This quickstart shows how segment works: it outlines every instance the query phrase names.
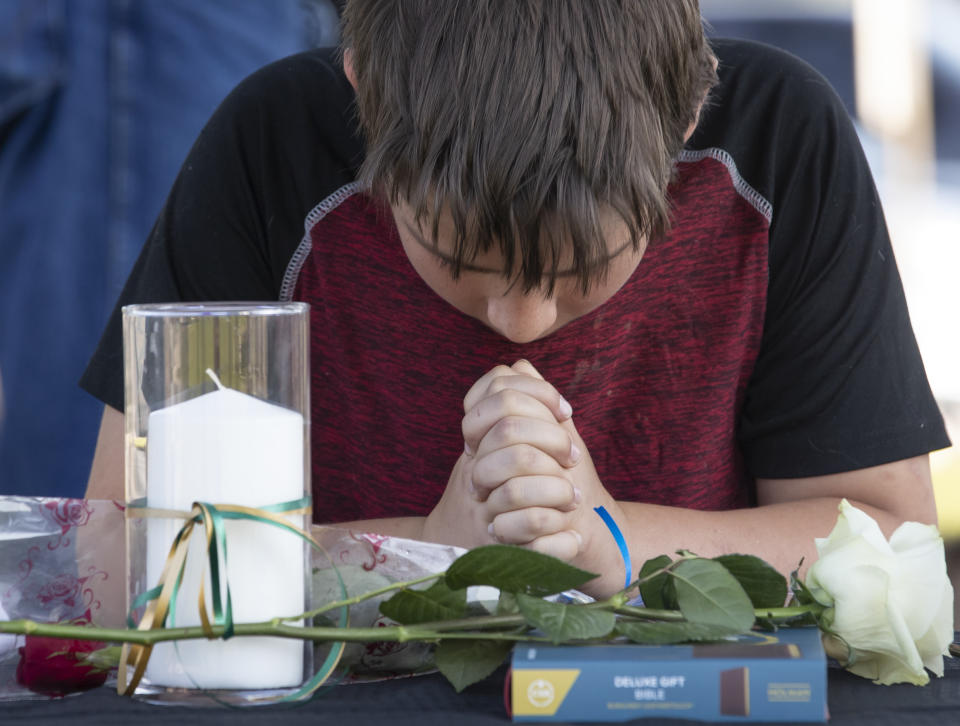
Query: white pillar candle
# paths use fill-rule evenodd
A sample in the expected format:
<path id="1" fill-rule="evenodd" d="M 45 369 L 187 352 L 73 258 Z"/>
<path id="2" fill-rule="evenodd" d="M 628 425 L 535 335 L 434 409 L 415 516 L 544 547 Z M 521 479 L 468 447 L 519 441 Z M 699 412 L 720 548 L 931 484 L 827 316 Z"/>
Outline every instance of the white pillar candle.
<path id="1" fill-rule="evenodd" d="M 147 434 L 147 507 L 188 511 L 194 501 L 255 507 L 299 499 L 304 495 L 304 421 L 301 414 L 222 386 L 216 391 L 150 413 Z M 155 645 L 145 675 L 150 683 L 157 686 L 214 689 L 262 689 L 292 687 L 302 684 L 304 644 L 296 639 L 246 637 L 220 641 L 196 640 Z M 288 531 L 260 522 L 227 520 L 227 578 L 221 577 L 221 592 L 225 602 L 224 581 L 230 580 L 234 623 L 255 622 L 303 613 L 305 568 L 304 541 Z M 203 527 L 194 527 L 183 581 L 176 603 L 175 626 L 200 625 L 197 603 L 201 574 L 207 570 Z M 152 588 L 160 577 L 171 543 L 184 520 L 147 518 L 147 584 Z M 206 573 L 204 588 L 212 621 L 210 576 Z M 300 515 L 288 519 L 300 526 Z"/>

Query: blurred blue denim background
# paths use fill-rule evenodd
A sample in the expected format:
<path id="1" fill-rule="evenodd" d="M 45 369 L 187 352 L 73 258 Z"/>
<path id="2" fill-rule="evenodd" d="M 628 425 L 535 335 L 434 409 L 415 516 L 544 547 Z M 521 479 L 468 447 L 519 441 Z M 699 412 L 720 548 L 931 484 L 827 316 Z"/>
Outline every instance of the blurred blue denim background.
<path id="1" fill-rule="evenodd" d="M 76 496 L 83 494 L 99 426 L 101 404 L 76 386 L 113 304 L 193 140 L 221 99 L 246 75 L 270 61 L 313 45 L 336 43 L 337 14 L 327 0 L 0 0 L 0 367 L 6 413 L 0 426 L 0 494 Z"/>

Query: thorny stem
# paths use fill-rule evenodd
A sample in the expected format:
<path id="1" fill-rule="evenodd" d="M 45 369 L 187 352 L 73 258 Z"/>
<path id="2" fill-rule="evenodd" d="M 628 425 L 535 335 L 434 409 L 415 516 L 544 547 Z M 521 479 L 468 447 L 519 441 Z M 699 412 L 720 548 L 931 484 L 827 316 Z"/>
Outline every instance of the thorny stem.
<path id="1" fill-rule="evenodd" d="M 303 627 L 267 622 L 234 625 L 235 636 L 267 636 L 311 640 L 325 642 L 374 642 L 389 641 L 396 642 L 419 641 L 433 642 L 442 639 L 473 639 L 550 642 L 549 638 L 514 632 L 493 632 L 481 630 L 452 630 L 456 627 L 489 627 L 491 623 L 483 623 L 483 617 L 412 626 L 396 626 L 363 628 Z M 165 641 L 203 639 L 208 637 L 200 626 L 141 630 L 104 628 L 80 625 L 48 624 L 27 620 L 0 621 L 0 632 L 69 639 L 123 642 L 141 645 L 151 645 Z M 522 623 L 522 616 L 491 616 L 492 619 L 504 621 L 502 625 Z M 225 631 L 224 626 L 211 626 L 215 638 L 221 637 Z"/>
<path id="2" fill-rule="evenodd" d="M 314 610 L 299 615 L 277 618 L 278 622 L 305 620 L 337 608 L 353 605 L 363 601 L 392 591 L 401 589 L 442 577 L 444 572 L 426 575 L 412 580 L 400 582 L 395 582 L 381 588 L 339 601 L 334 601 Z"/>
<path id="3" fill-rule="evenodd" d="M 517 630 L 527 625 L 522 614 L 477 616 L 418 624 L 381 627 L 303 627 L 283 624 L 279 619 L 256 623 L 234 624 L 235 636 L 268 636 L 330 642 L 399 642 L 416 641 L 435 642 L 441 639 L 478 639 L 523 642 L 551 642 L 551 639 Z M 109 628 L 81 625 L 41 623 L 30 620 L 0 621 L 0 633 L 23 634 L 45 637 L 127 643 L 149 645 L 167 641 L 208 638 L 200 626 L 142 630 Z M 659 610 L 620 605 L 615 595 L 611 600 L 591 604 L 586 607 L 612 611 L 618 614 L 651 620 L 681 621 L 685 618 L 677 611 Z M 786 619 L 821 610 L 817 603 L 799 606 L 754 610 L 757 618 Z M 224 626 L 212 626 L 214 638 L 223 637 Z"/>

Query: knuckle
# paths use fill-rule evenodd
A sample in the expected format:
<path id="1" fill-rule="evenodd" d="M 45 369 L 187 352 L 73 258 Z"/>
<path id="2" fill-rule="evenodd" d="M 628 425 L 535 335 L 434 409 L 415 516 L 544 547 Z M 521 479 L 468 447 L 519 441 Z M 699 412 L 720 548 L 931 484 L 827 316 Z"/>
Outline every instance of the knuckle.
<path id="1" fill-rule="evenodd" d="M 500 402 L 501 409 L 505 412 L 510 413 L 519 410 L 520 404 L 521 394 L 513 388 L 504 387 L 497 393 L 497 397 Z"/>
<path id="2" fill-rule="evenodd" d="M 501 419 L 493 426 L 490 432 L 495 442 L 501 444 L 507 444 L 513 441 L 518 441 L 521 427 L 520 421 L 515 417 L 509 416 Z"/>
<path id="3" fill-rule="evenodd" d="M 529 471 L 535 469 L 539 461 L 540 456 L 538 451 L 534 448 L 528 445 L 522 445 L 514 447 L 513 454 L 514 463 L 516 467 L 524 471 Z"/>
<path id="4" fill-rule="evenodd" d="M 487 468 L 484 461 L 478 461 L 472 468 L 468 474 L 469 482 L 477 493 L 481 495 L 487 493 L 488 486 L 487 485 L 488 477 Z"/>
<path id="5" fill-rule="evenodd" d="M 486 390 L 488 395 L 501 390 L 505 387 L 504 378 L 508 376 L 513 375 L 513 371 L 508 367 L 504 365 L 497 365 L 489 374 L 489 379 L 487 383 Z"/>
<path id="6" fill-rule="evenodd" d="M 527 524 L 531 532 L 538 533 L 543 533 L 549 531 L 551 518 L 548 510 L 541 508 L 533 508 L 527 511 Z"/>
<path id="7" fill-rule="evenodd" d="M 526 500 L 525 491 L 525 487 L 519 481 L 513 480 L 504 485 L 504 495 L 506 500 L 506 504 L 512 509 L 516 509 L 522 507 Z"/>
<path id="8" fill-rule="evenodd" d="M 500 393 L 508 389 L 504 377 L 497 377 L 491 381 L 488 387 L 488 393 L 492 395 Z"/>

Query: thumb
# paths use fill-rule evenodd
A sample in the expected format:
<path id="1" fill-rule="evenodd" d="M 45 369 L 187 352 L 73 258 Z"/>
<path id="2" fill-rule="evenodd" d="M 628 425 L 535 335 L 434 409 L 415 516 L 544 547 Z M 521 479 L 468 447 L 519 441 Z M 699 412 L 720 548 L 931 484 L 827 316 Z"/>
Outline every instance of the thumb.
<path id="1" fill-rule="evenodd" d="M 530 361 L 524 359 L 520 359 L 511 366 L 512 370 L 518 373 L 528 375 L 542 380 L 546 380 L 543 377 Z"/>

